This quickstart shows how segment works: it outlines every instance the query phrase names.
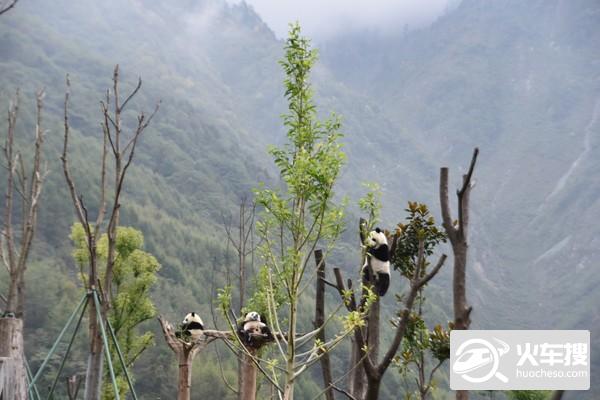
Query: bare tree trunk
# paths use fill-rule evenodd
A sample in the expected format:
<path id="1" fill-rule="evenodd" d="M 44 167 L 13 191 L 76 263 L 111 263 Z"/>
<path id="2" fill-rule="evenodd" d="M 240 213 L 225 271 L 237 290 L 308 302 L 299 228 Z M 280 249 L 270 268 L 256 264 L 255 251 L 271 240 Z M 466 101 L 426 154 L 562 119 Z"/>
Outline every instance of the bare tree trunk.
<path id="1" fill-rule="evenodd" d="M 101 339 L 99 336 L 99 330 L 97 330 L 91 334 L 95 335 L 90 344 L 90 348 L 88 356 L 87 366 L 85 380 L 84 400 L 93 400 L 100 399 L 102 386 L 103 370 L 103 363 L 104 359 L 103 352 L 103 344 Z M 90 303 L 90 312 L 95 311 L 94 305 Z M 92 315 L 89 319 L 96 319 L 96 315 Z"/>
<path id="2" fill-rule="evenodd" d="M 349 379 L 348 384 L 349 392 L 355 399 L 361 399 L 365 397 L 366 380 L 366 376 L 364 368 L 362 364 L 362 352 L 355 338 L 351 338 L 352 343 L 351 366 L 354 368 L 347 379 Z"/>
<path id="3" fill-rule="evenodd" d="M 467 174 L 463 176 L 463 183 L 461 189 L 457 191 L 458 203 L 458 225 L 455 225 L 451 215 L 448 196 L 448 168 L 441 168 L 440 173 L 440 202 L 444 228 L 451 243 L 454 256 L 453 287 L 454 329 L 467 330 L 471 324 L 470 315 L 472 308 L 468 305 L 466 295 L 466 266 L 468 251 L 469 208 L 470 192 L 472 187 L 471 180 L 478 154 L 478 149 L 475 148 L 469 169 Z M 456 400 L 468 400 L 469 396 L 468 391 L 456 391 Z"/>
<path id="4" fill-rule="evenodd" d="M 317 270 L 316 289 L 315 312 L 315 318 L 314 325 L 315 329 L 323 327 L 316 337 L 319 340 L 323 343 L 326 343 L 326 337 L 324 325 L 325 323 L 325 283 L 324 281 L 326 276 L 325 271 L 326 266 L 323 257 L 322 250 L 319 249 L 314 252 Z M 328 400 L 334 400 L 335 398 L 332 387 L 331 386 L 333 382 L 330 359 L 328 353 L 324 353 L 320 360 L 324 383 L 325 389 L 325 398 Z"/>
<path id="5" fill-rule="evenodd" d="M 26 372 L 24 366 L 23 327 L 23 323 L 22 319 L 14 318 L 0 318 L 0 351 L 0 367 L 2 372 L 0 379 L 3 378 L 3 382 L 0 382 L 0 398 L 4 399 L 27 400 L 27 387 Z"/>
<path id="6" fill-rule="evenodd" d="M 380 342 L 379 338 L 380 334 L 380 297 L 378 297 L 372 304 L 369 310 L 368 316 L 367 335 L 367 345 L 370 350 L 370 357 L 373 362 L 377 363 L 379 359 L 379 354 Z"/>
<path id="7" fill-rule="evenodd" d="M 46 172 L 42 167 L 42 147 L 44 139 L 44 132 L 42 128 L 42 114 L 44 91 L 38 91 L 36 95 L 36 123 L 33 160 L 29 177 L 21 154 L 14 149 L 14 139 L 19 103 L 19 91 L 8 109 L 8 128 L 5 144 L 2 148 L 6 162 L 7 178 L 3 224 L 0 233 L 0 261 L 7 270 L 9 278 L 9 291 L 4 312 L 0 317 L 0 357 L 4 358 L 2 367 L 4 378 L 4 398 L 20 400 L 27 398 L 27 385 L 24 356 L 23 339 L 23 323 L 25 296 L 25 274 L 28 259 L 37 224 L 37 216 L 39 201 Z M 16 191 L 20 195 L 21 215 L 13 219 L 14 205 L 13 196 Z M 20 226 L 16 234 L 17 222 L 20 218 Z"/>
<path id="8" fill-rule="evenodd" d="M 257 382 L 257 368 L 250 355 L 244 353 L 241 358 L 240 390 L 240 396 L 241 400 L 256 400 Z M 251 348 L 247 348 L 248 352 L 253 356 L 255 356 L 258 350 Z"/>
<path id="9" fill-rule="evenodd" d="M 367 400 L 378 400 L 380 387 L 381 386 L 382 376 L 377 376 L 379 377 L 368 378 L 368 383 L 366 393 L 364 399 Z"/>
<path id="10" fill-rule="evenodd" d="M 249 209 L 246 203 L 246 198 L 242 198 L 239 205 L 239 212 L 237 226 L 236 225 L 237 233 L 232 232 L 233 225 L 231 221 L 223 221 L 223 225 L 227 236 L 228 241 L 233 247 L 238 257 L 238 272 L 239 302 L 238 313 L 242 316 L 245 303 L 246 282 L 249 277 L 246 270 L 247 264 L 247 257 L 251 256 L 251 266 L 253 261 L 253 256 L 255 248 L 253 238 L 255 211 L 256 209 L 253 203 Z M 246 398 L 243 392 L 243 387 L 242 378 L 245 374 L 244 367 L 244 358 L 248 355 L 238 354 L 238 371 L 237 394 L 238 400 L 242 400 Z M 228 388 L 234 391 L 227 382 L 225 382 Z M 223 374 L 221 378 L 225 381 Z"/>
<path id="11" fill-rule="evenodd" d="M 195 353 L 194 349 L 184 349 L 178 354 L 179 358 L 179 366 L 178 389 L 177 400 L 190 400 L 190 396 L 192 377 L 192 364 Z"/>

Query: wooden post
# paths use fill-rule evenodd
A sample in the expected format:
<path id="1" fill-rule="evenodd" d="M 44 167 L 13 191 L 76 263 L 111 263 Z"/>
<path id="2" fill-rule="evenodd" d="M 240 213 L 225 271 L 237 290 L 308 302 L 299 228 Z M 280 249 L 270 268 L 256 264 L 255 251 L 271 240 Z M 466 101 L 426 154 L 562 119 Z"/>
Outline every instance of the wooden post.
<path id="1" fill-rule="evenodd" d="M 0 399 L 23 400 L 27 400 L 27 386 L 26 373 L 23 361 L 23 321 L 18 318 L 0 318 L 0 337 L 8 339 L 0 342 Z"/>

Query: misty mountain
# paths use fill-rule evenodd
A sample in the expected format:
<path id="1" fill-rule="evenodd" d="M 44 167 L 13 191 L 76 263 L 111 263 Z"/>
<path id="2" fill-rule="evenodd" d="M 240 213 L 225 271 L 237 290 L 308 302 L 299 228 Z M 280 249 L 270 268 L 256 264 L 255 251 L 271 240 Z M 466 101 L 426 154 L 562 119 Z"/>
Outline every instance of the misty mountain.
<path id="1" fill-rule="evenodd" d="M 355 201 L 365 191 L 360 182 L 378 181 L 383 189 L 384 225 L 391 228 L 402 215 L 407 200 L 425 201 L 436 211 L 439 166 L 450 166 L 451 184 L 457 187 L 475 145 L 481 150 L 471 202 L 473 209 L 468 283 L 474 328 L 517 329 L 592 329 L 594 370 L 600 366 L 598 334 L 600 330 L 599 293 L 600 229 L 593 223 L 600 218 L 600 68 L 600 4 L 594 0 L 563 1 L 465 0 L 427 27 L 390 34 L 349 30 L 319 44 L 321 61 L 315 71 L 314 84 L 319 111 L 341 113 L 348 162 L 337 192 Z M 33 276 L 32 288 L 44 289 L 41 273 L 57 275 L 50 281 L 53 301 L 64 306 L 76 288 L 63 282 L 77 280 L 68 235 L 73 216 L 57 157 L 62 140 L 61 116 L 65 74 L 70 73 L 72 89 L 73 156 L 79 184 L 84 188 L 96 183 L 95 160 L 85 157 L 100 147 L 99 102 L 109 86 L 113 64 L 120 64 L 124 88 L 132 88 L 139 74 L 145 83 L 133 109 L 150 110 L 160 98 L 162 108 L 140 144 L 124 203 L 123 222 L 143 230 L 147 248 L 164 265 L 155 299 L 158 310 L 173 319 L 191 308 L 207 315 L 212 286 L 223 286 L 223 266 L 230 263 L 222 237 L 222 216 L 235 212 L 237 202 L 261 181 L 278 182 L 265 148 L 285 139 L 280 117 L 285 108 L 279 60 L 283 44 L 249 5 L 215 0 L 160 1 L 156 0 L 58 1 L 22 0 L 13 12 L 0 18 L 0 88 L 3 109 L 18 86 L 22 93 L 20 132 L 24 141 L 32 131 L 34 91 L 46 87 L 45 125 L 49 128 L 47 156 L 52 171 L 45 192 L 36 247 L 36 264 L 51 264 Z M 33 330 L 27 339 L 36 350 L 29 357 L 38 361 L 68 313 L 52 309 L 52 302 L 35 293 L 27 323 Z M 167 369 L 173 360 L 158 336 L 157 345 L 136 370 L 142 393 L 166 396 L 174 390 L 167 376 L 143 380 Z M 217 373 L 202 365 L 193 376 L 198 395 L 212 392 Z M 343 249 L 351 249 L 330 262 L 343 266 L 354 265 L 354 227 L 350 225 Z M 449 301 L 450 262 L 441 277 L 438 296 Z M 596 398 L 600 384 L 596 378 L 591 392 L 567 398 Z M 317 387 L 306 381 L 301 391 L 310 399 Z"/>
<path id="2" fill-rule="evenodd" d="M 476 214 L 473 221 L 470 292 L 474 305 L 474 326 L 493 329 L 591 329 L 595 348 L 600 327 L 599 294 L 600 275 L 598 270 L 600 230 L 595 223 L 600 211 L 598 174 L 600 134 L 600 33 L 596 28 L 600 20 L 600 4 L 595 1 L 561 1 L 539 2 L 500 1 L 491 2 L 463 1 L 457 9 L 441 18 L 428 28 L 395 37 L 373 35 L 342 37 L 324 45 L 325 62 L 345 84 L 378 100 L 384 114 L 417 148 L 439 164 L 466 165 L 470 147 L 479 146 L 482 154 L 471 203 Z M 593 355 L 595 367 L 600 359 Z"/>

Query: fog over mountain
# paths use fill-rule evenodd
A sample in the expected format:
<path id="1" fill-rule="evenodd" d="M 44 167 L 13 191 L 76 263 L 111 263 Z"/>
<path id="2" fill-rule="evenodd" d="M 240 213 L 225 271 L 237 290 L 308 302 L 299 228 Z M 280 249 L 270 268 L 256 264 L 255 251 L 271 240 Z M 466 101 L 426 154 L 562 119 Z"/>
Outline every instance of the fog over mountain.
<path id="1" fill-rule="evenodd" d="M 288 19 L 298 19 L 319 46 L 320 59 L 313 76 L 318 107 L 323 114 L 335 111 L 343 116 L 344 150 L 349 158 L 336 193 L 350 197 L 349 224 L 342 244 L 329 263 L 352 273 L 358 256 L 355 233 L 356 201 L 365 191 L 362 181 L 379 181 L 383 192 L 383 225 L 390 229 L 402 218 L 407 200 L 424 201 L 439 217 L 438 182 L 439 166 L 450 166 L 451 187 L 458 187 L 475 145 L 481 151 L 471 203 L 473 208 L 467 295 L 474 308 L 472 328 L 505 329 L 590 329 L 592 340 L 592 391 L 566 394 L 565 399 L 600 399 L 600 226 L 600 98 L 600 3 L 596 0 L 503 0 L 342 2 L 252 0 L 248 3 L 213 0 L 158 1 L 152 0 L 68 1 L 21 0 L 15 10 L 0 17 L 0 109 L 6 110 L 9 96 L 20 86 L 23 95 L 21 133 L 32 132 L 34 91 L 43 86 L 47 92 L 45 118 L 50 169 L 32 266 L 26 329 L 29 361 L 38 366 L 79 296 L 77 272 L 68 235 L 73 216 L 57 157 L 62 141 L 61 118 L 65 73 L 71 75 L 74 161 L 82 187 L 92 187 L 96 174 L 86 152 L 100 149 L 98 102 L 109 85 L 113 65 L 119 62 L 126 87 L 132 87 L 139 75 L 145 81 L 137 106 L 149 110 L 159 98 L 163 105 L 140 145 L 123 209 L 123 222 L 143 230 L 147 248 L 163 265 L 153 298 L 160 313 L 176 321 L 184 309 L 210 315 L 211 288 L 225 285 L 223 267 L 232 263 L 222 239 L 222 216 L 236 211 L 237 201 L 260 183 L 279 181 L 265 147 L 285 140 L 280 116 L 285 110 L 280 59 Z M 148 324 L 157 334 L 157 345 L 145 354 L 135 372 L 141 398 L 167 397 L 174 391 L 176 369 L 154 321 Z M 230 392 L 213 387 L 220 374 L 214 370 L 215 356 L 211 354 L 194 372 L 194 398 L 234 398 Z M 451 263 L 447 263 L 431 296 L 438 315 L 451 315 Z M 397 399 L 398 373 L 392 371 L 382 391 L 382 399 Z M 319 386 L 306 377 L 298 391 L 300 399 L 312 399 Z M 75 354 L 71 372 L 82 366 L 84 347 Z M 335 353 L 333 362 L 340 366 L 346 359 L 344 352 Z M 234 360 L 226 360 L 227 373 L 235 370 Z"/>
<path id="2" fill-rule="evenodd" d="M 320 1 L 316 0 L 311 0 L 299 2 L 291 0 L 249 0 L 248 2 L 276 34 L 280 38 L 285 37 L 287 33 L 289 22 L 299 20 L 307 34 L 319 42 L 338 35 L 346 35 L 350 33 L 366 31 L 387 34 L 393 34 L 401 32 L 406 29 L 413 29 L 425 26 L 431 23 L 440 16 L 456 7 L 461 0 L 384 0 L 368 1 L 364 0 L 349 2 L 341 0 Z M 240 1 L 231 0 L 232 4 Z"/>

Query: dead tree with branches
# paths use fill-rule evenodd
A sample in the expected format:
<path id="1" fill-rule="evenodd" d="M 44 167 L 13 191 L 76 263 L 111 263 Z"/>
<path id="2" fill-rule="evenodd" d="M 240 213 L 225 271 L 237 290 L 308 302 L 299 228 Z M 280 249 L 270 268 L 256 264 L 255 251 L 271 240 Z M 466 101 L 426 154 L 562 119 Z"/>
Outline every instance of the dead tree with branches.
<path id="1" fill-rule="evenodd" d="M 249 262 L 251 269 L 254 265 L 254 254 L 256 249 L 256 245 L 254 241 L 254 224 L 256 213 L 256 203 L 248 204 L 246 198 L 242 198 L 239 205 L 239 211 L 236 226 L 231 220 L 227 221 L 224 219 L 223 224 L 226 234 L 228 242 L 232 246 L 237 258 L 238 263 L 237 268 L 238 290 L 239 303 L 238 306 L 238 314 L 242 316 L 245 305 L 246 291 L 246 283 L 249 277 L 247 268 Z M 243 353 L 238 353 L 238 382 L 237 389 L 233 388 L 226 380 L 222 373 L 222 377 L 228 388 L 231 388 L 237 395 L 239 400 L 243 400 L 248 399 L 247 393 L 252 390 L 247 388 L 251 385 L 254 385 L 254 393 L 256 390 L 256 368 L 247 354 Z M 221 362 L 219 357 L 218 362 Z"/>
<path id="2" fill-rule="evenodd" d="M 68 156 L 68 148 L 70 133 L 68 110 L 70 95 L 70 83 L 67 75 L 67 89 L 64 102 L 64 137 L 63 150 L 61 158 L 64 174 L 77 219 L 84 229 L 86 243 L 88 268 L 85 286 L 87 291 L 97 291 L 101 299 L 100 314 L 105 323 L 111 306 L 113 269 L 116 256 L 116 234 L 119 221 L 122 194 L 126 175 L 132 163 L 138 142 L 143 133 L 149 125 L 159 108 L 159 103 L 149 116 L 142 112 L 138 114 L 135 128 L 129 133 L 124 129 L 122 117 L 124 110 L 139 91 L 142 85 L 141 78 L 131 93 L 122 101 L 119 90 L 119 65 L 114 67 L 112 92 L 107 90 L 105 98 L 101 103 L 103 142 L 99 169 L 100 181 L 100 196 L 95 220 L 93 220 L 83 196 L 77 188 L 71 172 Z M 104 347 L 94 301 L 89 301 L 88 329 L 90 342 L 85 382 L 84 400 L 96 400 L 100 398 L 103 369 L 103 353 Z M 104 270 L 100 270 L 97 247 L 104 230 L 108 240 L 108 254 Z M 112 169 L 114 175 L 111 184 L 107 175 L 109 154 L 113 162 Z"/>
<path id="3" fill-rule="evenodd" d="M 473 186 L 472 178 L 479 151 L 475 147 L 467 174 L 463 175 L 461 188 L 457 191 L 458 205 L 458 219 L 455 223 L 451 216 L 448 194 L 448 183 L 449 175 L 447 166 L 440 169 L 440 202 L 443 222 L 443 226 L 450 241 L 452 247 L 454 258 L 453 283 L 454 329 L 467 330 L 471 324 L 470 315 L 473 308 L 468 305 L 466 294 L 466 269 L 468 250 L 468 238 L 470 193 Z M 468 391 L 456 391 L 456 400 L 468 400 Z"/>
<path id="4" fill-rule="evenodd" d="M 25 302 L 25 274 L 33 240 L 37 225 L 37 218 L 43 184 L 48 170 L 42 164 L 42 151 L 45 133 L 42 127 L 42 114 L 44 91 L 39 91 L 36 96 L 36 121 L 33 158 L 29 172 L 25 166 L 26 162 L 23 155 L 15 149 L 15 134 L 19 103 L 19 91 L 8 109 L 8 130 L 3 152 L 6 160 L 7 180 L 2 231 L 0 235 L 0 257 L 7 271 L 9 279 L 8 295 L 5 299 L 4 311 L 0 318 L 0 358 L 7 358 L 3 367 L 7 385 L 3 390 L 7 398 L 26 399 L 27 393 L 26 375 L 24 364 L 23 333 L 23 322 Z M 15 212 L 16 207 L 20 207 L 20 213 Z"/>

